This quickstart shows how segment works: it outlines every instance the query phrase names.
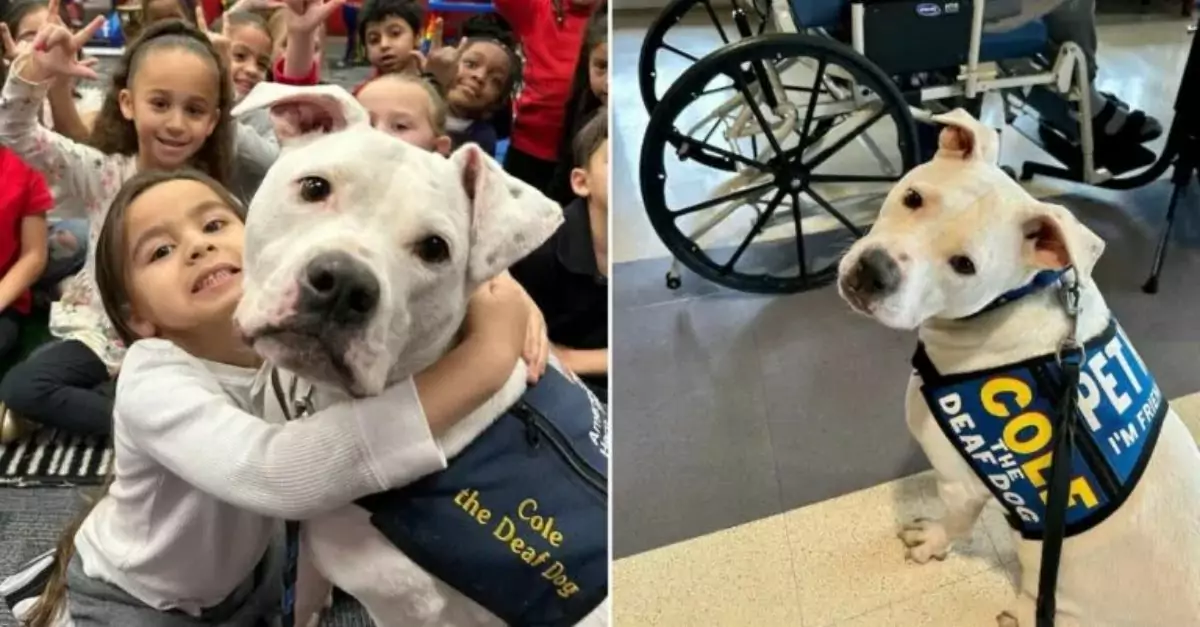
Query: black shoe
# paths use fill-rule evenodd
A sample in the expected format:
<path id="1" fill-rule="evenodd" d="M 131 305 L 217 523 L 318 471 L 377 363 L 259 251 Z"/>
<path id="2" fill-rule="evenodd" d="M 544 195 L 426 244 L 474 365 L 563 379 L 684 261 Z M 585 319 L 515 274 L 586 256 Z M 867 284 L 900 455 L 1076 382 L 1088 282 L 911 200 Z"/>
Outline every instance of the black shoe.
<path id="1" fill-rule="evenodd" d="M 1163 127 L 1159 121 L 1140 110 L 1134 110 L 1125 102 L 1113 94 L 1106 92 L 1100 92 L 1107 102 L 1100 112 L 1096 113 L 1093 119 L 1093 131 L 1098 138 L 1103 135 L 1107 139 L 1111 138 L 1114 143 L 1126 145 L 1130 142 L 1145 143 L 1155 140 L 1163 135 Z M 1105 128 L 1108 122 L 1118 111 L 1123 112 L 1127 118 L 1116 133 L 1109 135 Z"/>

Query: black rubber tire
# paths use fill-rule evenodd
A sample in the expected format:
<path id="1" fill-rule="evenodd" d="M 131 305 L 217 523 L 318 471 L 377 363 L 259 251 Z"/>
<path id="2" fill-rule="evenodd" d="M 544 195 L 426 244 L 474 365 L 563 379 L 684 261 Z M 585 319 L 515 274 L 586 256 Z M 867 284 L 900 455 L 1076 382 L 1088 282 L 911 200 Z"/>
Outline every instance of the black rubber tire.
<path id="1" fill-rule="evenodd" d="M 814 274 L 780 277 L 761 275 L 742 275 L 734 271 L 726 272 L 680 229 L 667 206 L 665 192 L 666 179 L 664 157 L 673 136 L 680 135 L 674 120 L 717 75 L 728 75 L 726 67 L 739 71 L 742 64 L 753 61 L 771 61 L 788 57 L 806 57 L 821 58 L 850 72 L 858 82 L 874 91 L 885 104 L 885 109 L 896 125 L 902 175 L 918 164 L 918 146 L 915 122 L 908 105 L 898 88 L 882 70 L 849 47 L 826 38 L 800 34 L 771 34 L 743 40 L 705 57 L 684 72 L 670 88 L 652 114 L 640 154 L 640 181 L 644 204 L 651 224 L 669 251 L 693 272 L 720 285 L 739 291 L 770 294 L 800 292 L 827 285 L 836 278 L 836 265 Z M 723 170 L 733 171 L 736 165 L 730 161 Z M 726 159 L 715 155 L 707 155 L 719 159 Z"/>
<path id="2" fill-rule="evenodd" d="M 713 0 L 672 0 L 656 18 L 648 29 L 641 48 L 638 61 L 638 80 L 641 97 L 647 112 L 652 113 L 660 100 L 657 94 L 657 53 L 664 42 L 667 32 L 685 16 L 699 5 L 703 5 L 725 45 L 733 43 L 732 38 L 741 38 L 736 30 L 722 27 L 717 17 L 718 10 L 712 6 Z M 762 34 L 768 21 L 768 15 L 750 15 L 751 26 L 759 25 L 758 34 Z M 729 11 L 727 6 L 719 11 Z"/>

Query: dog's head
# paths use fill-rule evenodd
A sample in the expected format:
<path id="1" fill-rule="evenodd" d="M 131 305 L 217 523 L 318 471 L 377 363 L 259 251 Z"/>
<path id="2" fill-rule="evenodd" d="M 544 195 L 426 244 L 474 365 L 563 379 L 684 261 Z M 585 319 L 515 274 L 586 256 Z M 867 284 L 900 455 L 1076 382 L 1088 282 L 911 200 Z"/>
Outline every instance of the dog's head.
<path id="1" fill-rule="evenodd" d="M 341 87 L 290 87 L 264 82 L 246 97 L 235 113 L 268 106 L 281 144 L 281 155 L 268 173 L 248 209 L 244 262 L 244 296 L 235 315 L 242 332 L 263 357 L 308 379 L 342 388 L 356 397 L 375 394 L 392 381 L 422 369 L 437 360 L 452 345 L 472 290 L 542 244 L 562 222 L 561 208 L 531 187 L 506 175 L 496 162 L 472 144 L 459 149 L 448 159 L 421 150 L 369 127 L 367 112 Z"/>
<path id="2" fill-rule="evenodd" d="M 839 265 L 839 293 L 855 309 L 893 328 L 912 329 L 931 319 L 959 319 L 978 312 L 1002 294 L 1026 284 L 1041 270 L 1072 267 L 1081 279 L 1087 278 L 1104 248 L 1104 242 L 1063 207 L 1038 202 L 998 167 L 998 134 L 960 109 L 933 119 L 945 126 L 939 137 L 939 149 L 933 160 L 912 170 L 891 190 L 870 233 L 852 246 Z"/>

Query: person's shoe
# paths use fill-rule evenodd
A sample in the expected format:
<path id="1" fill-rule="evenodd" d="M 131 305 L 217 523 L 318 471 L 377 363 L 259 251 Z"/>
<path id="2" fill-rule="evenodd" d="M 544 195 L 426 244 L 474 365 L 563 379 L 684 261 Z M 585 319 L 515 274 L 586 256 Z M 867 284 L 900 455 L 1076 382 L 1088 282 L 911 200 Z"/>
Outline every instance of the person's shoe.
<path id="1" fill-rule="evenodd" d="M 37 428 L 37 424 L 20 418 L 2 404 L 0 404 L 0 445 L 8 445 L 34 432 Z"/>
<path id="2" fill-rule="evenodd" d="M 1106 101 L 1105 106 L 1093 116 L 1094 134 L 1110 137 L 1117 143 L 1129 142 L 1146 143 L 1161 137 L 1164 129 L 1159 121 L 1140 110 L 1133 110 L 1131 106 L 1112 93 L 1100 92 Z"/>

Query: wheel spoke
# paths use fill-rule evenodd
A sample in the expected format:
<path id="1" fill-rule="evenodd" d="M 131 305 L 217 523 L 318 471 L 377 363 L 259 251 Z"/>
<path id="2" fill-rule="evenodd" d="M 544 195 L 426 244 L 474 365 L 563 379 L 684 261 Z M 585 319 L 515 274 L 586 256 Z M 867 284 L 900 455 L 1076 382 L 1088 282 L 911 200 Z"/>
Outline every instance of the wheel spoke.
<path id="1" fill-rule="evenodd" d="M 699 97 L 716 94 L 722 92 L 736 89 L 734 85 L 725 85 L 725 86 L 708 89 L 698 93 L 696 96 Z"/>
<path id="2" fill-rule="evenodd" d="M 673 130 L 671 133 L 679 143 L 680 146 L 687 144 L 697 145 L 697 149 L 707 151 L 713 154 L 761 171 L 765 171 L 768 169 L 767 165 L 730 151 L 713 146 L 703 142 L 696 142 L 691 138 L 684 135 L 677 130 Z"/>
<path id="3" fill-rule="evenodd" d="M 792 206 L 792 213 L 796 234 L 796 241 L 797 255 L 800 271 L 800 277 L 803 281 L 807 276 L 807 264 L 803 230 L 802 226 L 801 205 L 798 192 L 792 190 L 791 194 Z"/>
<path id="4" fill-rule="evenodd" d="M 748 107 L 750 108 L 757 122 L 768 140 L 771 147 L 776 155 L 783 155 L 783 150 L 775 137 L 762 112 L 758 106 L 748 85 L 741 76 L 740 70 L 738 76 L 733 78 Z M 764 91 L 769 88 L 765 80 L 760 79 L 759 82 Z"/>
<path id="5" fill-rule="evenodd" d="M 798 153 L 802 155 L 804 150 L 811 144 L 809 137 L 816 105 L 821 92 L 820 87 L 822 83 L 827 65 L 826 61 L 823 57 L 818 60 L 818 66 L 805 116 L 803 127 L 799 142 Z"/>
<path id="6" fill-rule="evenodd" d="M 824 198 L 810 187 L 804 191 L 827 212 L 833 216 L 858 238 L 863 236 L 861 229 L 851 221 Z"/>
<path id="7" fill-rule="evenodd" d="M 722 27 L 719 19 L 711 5 L 711 2 L 704 0 L 702 3 L 711 20 L 718 32 L 724 44 L 729 45 L 729 40 L 725 33 L 724 29 Z"/>
<path id="8" fill-rule="evenodd" d="M 677 220 L 679 217 L 716 206 L 728 201 L 736 200 L 770 188 L 774 186 L 774 181 L 741 189 L 726 195 L 706 200 L 700 203 L 677 210 L 668 212 Z"/>
<path id="9" fill-rule="evenodd" d="M 678 55 L 690 60 L 694 62 L 698 62 L 699 58 L 694 56 L 664 42 L 660 45 L 662 49 L 672 52 Z"/>
<path id="10" fill-rule="evenodd" d="M 832 156 L 836 152 L 863 133 L 871 126 L 887 114 L 886 108 L 879 106 L 877 110 L 865 122 L 844 135 L 823 150 L 808 163 L 803 164 L 803 167 L 811 171 L 818 167 Z"/>
<path id="11" fill-rule="evenodd" d="M 780 190 L 776 194 L 767 207 L 759 216 L 746 238 L 741 243 L 727 263 L 722 266 L 721 271 L 722 274 L 728 274 L 733 267 L 748 247 L 751 242 L 760 234 L 766 223 L 772 216 L 785 194 L 784 190 Z"/>
<path id="12" fill-rule="evenodd" d="M 901 179 L 901 175 L 865 175 L 843 174 L 822 174 L 814 173 L 809 176 L 809 183 L 893 183 Z"/>

